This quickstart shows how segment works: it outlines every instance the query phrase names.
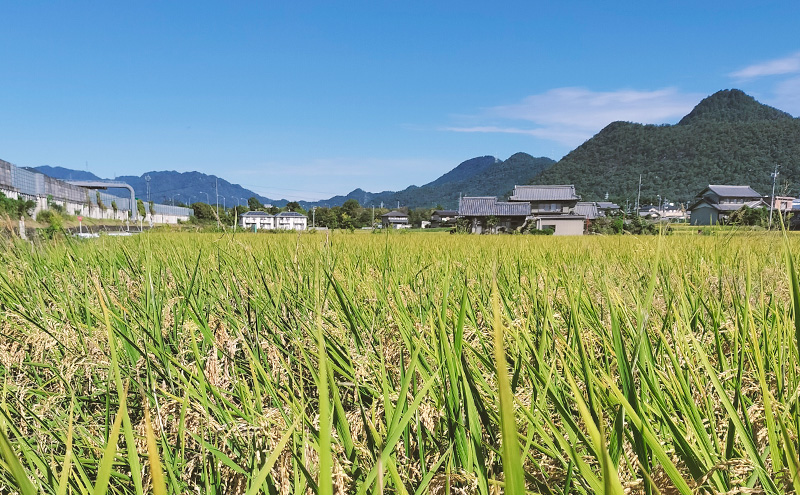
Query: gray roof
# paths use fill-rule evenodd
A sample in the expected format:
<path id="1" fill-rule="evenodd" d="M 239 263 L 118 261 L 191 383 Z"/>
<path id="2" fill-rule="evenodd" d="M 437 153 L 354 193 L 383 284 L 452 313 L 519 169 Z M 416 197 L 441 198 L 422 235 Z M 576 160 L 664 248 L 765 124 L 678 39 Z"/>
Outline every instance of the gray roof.
<path id="1" fill-rule="evenodd" d="M 249 211 L 238 215 L 241 217 L 271 217 L 274 216 L 267 212 L 259 211 Z"/>
<path id="2" fill-rule="evenodd" d="M 284 211 L 286 212 L 281 212 L 275 215 L 275 217 L 300 217 L 307 218 L 306 216 L 301 214 L 301 213 L 289 211 Z"/>
<path id="3" fill-rule="evenodd" d="M 522 186 L 516 185 L 513 193 L 509 200 L 514 201 L 550 201 L 579 200 L 580 197 L 576 195 L 574 185 L 528 185 Z"/>
<path id="4" fill-rule="evenodd" d="M 601 209 L 620 209 L 620 207 L 618 204 L 611 202 L 604 201 L 600 201 L 595 203 L 598 208 Z"/>
<path id="5" fill-rule="evenodd" d="M 741 204 L 733 204 L 729 203 L 717 204 L 711 205 L 719 211 L 736 211 L 740 209 L 745 206 L 752 208 L 756 208 L 760 206 L 766 206 L 766 203 L 759 199 L 760 200 L 751 201 Z"/>
<path id="6" fill-rule="evenodd" d="M 457 215 L 458 212 L 455 210 L 435 210 L 432 212 L 432 216 L 438 215 L 439 216 L 453 216 Z"/>
<path id="7" fill-rule="evenodd" d="M 596 219 L 600 214 L 598 210 L 597 203 L 589 202 L 578 202 L 574 209 L 575 214 L 584 216 L 591 220 Z"/>
<path id="8" fill-rule="evenodd" d="M 498 202 L 496 197 L 462 197 L 459 203 L 458 215 L 463 216 L 528 216 L 531 212 L 529 204 L 522 203 Z"/>
<path id="9" fill-rule="evenodd" d="M 755 208 L 763 206 L 767 206 L 767 203 L 760 199 L 743 203 L 721 203 L 723 204 L 712 203 L 705 198 L 701 198 L 689 206 L 688 210 L 693 210 L 705 204 L 718 211 L 725 212 L 737 211 L 738 210 L 745 206 L 751 208 Z"/>
<path id="10" fill-rule="evenodd" d="M 722 197 L 747 198 L 761 199 L 762 195 L 755 191 L 748 185 L 744 186 L 730 185 L 709 185 L 707 189 Z"/>
<path id="11" fill-rule="evenodd" d="M 408 217 L 408 215 L 402 212 L 398 211 L 391 211 L 387 213 L 380 216 L 383 217 Z"/>

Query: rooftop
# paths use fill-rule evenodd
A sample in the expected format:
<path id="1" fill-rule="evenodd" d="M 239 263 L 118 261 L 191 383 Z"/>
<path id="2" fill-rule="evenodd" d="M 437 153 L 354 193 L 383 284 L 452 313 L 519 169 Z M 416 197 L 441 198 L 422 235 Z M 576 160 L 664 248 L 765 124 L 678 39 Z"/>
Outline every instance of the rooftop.
<path id="1" fill-rule="evenodd" d="M 522 186 L 516 185 L 513 193 L 509 200 L 514 201 L 561 201 L 580 200 L 580 197 L 576 194 L 574 185 L 526 185 Z"/>
<path id="2" fill-rule="evenodd" d="M 589 202 L 578 202 L 574 210 L 575 214 L 583 216 L 591 220 L 595 219 L 600 215 L 597 203 Z"/>
<path id="3" fill-rule="evenodd" d="M 755 191 L 748 185 L 740 186 L 742 185 L 709 185 L 707 189 L 721 197 L 748 198 L 756 198 L 760 199 L 762 195 Z"/>
<path id="4" fill-rule="evenodd" d="M 462 197 L 459 203 L 458 215 L 463 216 L 528 216 L 531 212 L 529 204 L 522 203 L 498 202 L 496 197 Z"/>
<path id="5" fill-rule="evenodd" d="M 408 217 L 408 215 L 402 212 L 398 211 L 391 211 L 387 213 L 380 216 L 383 217 Z"/>

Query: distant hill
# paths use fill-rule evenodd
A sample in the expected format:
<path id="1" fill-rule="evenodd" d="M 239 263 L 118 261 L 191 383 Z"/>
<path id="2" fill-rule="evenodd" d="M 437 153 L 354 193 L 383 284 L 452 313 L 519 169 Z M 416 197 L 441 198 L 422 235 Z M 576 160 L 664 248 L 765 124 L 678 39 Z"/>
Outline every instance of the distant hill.
<path id="1" fill-rule="evenodd" d="M 97 176 L 89 171 L 73 170 L 58 166 L 54 167 L 46 165 L 37 167 L 32 169 L 54 178 L 64 180 L 102 180 Z"/>
<path id="2" fill-rule="evenodd" d="M 387 207 L 393 207 L 397 205 L 414 208 L 421 207 L 432 207 L 440 205 L 446 208 L 457 208 L 459 195 L 482 196 L 506 196 L 516 184 L 526 184 L 553 165 L 556 161 L 545 157 L 536 158 L 524 153 L 517 153 L 504 161 L 491 156 L 478 157 L 463 162 L 453 169 L 435 180 L 422 186 L 411 186 L 401 191 L 386 191 L 378 193 L 371 193 L 358 188 L 345 196 L 339 196 L 313 203 L 307 203 L 308 206 L 337 206 L 349 199 L 356 199 L 360 204 L 378 206 L 382 203 Z"/>
<path id="3" fill-rule="evenodd" d="M 164 204 L 179 203 L 209 202 L 214 205 L 216 198 L 216 183 L 218 179 L 219 202 L 229 207 L 237 203 L 246 204 L 248 198 L 255 197 L 262 203 L 283 206 L 287 203 L 286 199 L 276 200 L 259 195 L 237 184 L 233 184 L 221 178 L 197 172 L 152 171 L 139 176 L 121 176 L 114 179 L 127 183 L 133 187 L 137 198 L 147 200 L 147 181 L 145 177 L 150 176 L 150 199 L 155 202 Z M 74 170 L 61 167 L 42 166 L 33 168 L 46 175 L 63 180 L 102 180 L 90 172 Z M 125 196 L 124 192 L 109 190 L 110 193 Z"/>
<path id="4" fill-rule="evenodd" d="M 749 185 L 764 196 L 770 194 L 772 186 L 771 174 L 776 164 L 780 166 L 777 191 L 800 196 L 800 120 L 787 113 L 760 103 L 742 91 L 733 89 L 720 91 L 704 99 L 676 125 L 647 125 L 625 122 L 613 122 L 530 182 L 538 184 L 575 184 L 577 191 L 586 200 L 600 200 L 607 194 L 616 201 L 635 201 L 640 173 L 642 177 L 642 201 L 653 201 L 659 195 L 673 201 L 688 202 L 708 184 L 732 184 Z"/>
<path id="5" fill-rule="evenodd" d="M 361 204 L 378 206 L 382 203 L 388 207 L 398 203 L 405 207 L 431 207 L 440 205 L 446 208 L 456 208 L 460 194 L 467 195 L 488 195 L 505 196 L 512 190 L 514 185 L 527 183 L 555 163 L 551 158 L 535 158 L 525 153 L 517 153 L 504 161 L 491 156 L 478 157 L 465 161 L 435 180 L 422 186 L 411 186 L 401 191 L 385 191 L 374 194 L 357 188 L 345 196 L 338 196 L 315 202 L 298 202 L 305 208 L 316 206 L 339 206 L 349 199 L 356 199 Z M 146 176 L 150 176 L 150 199 L 160 203 L 172 203 L 215 202 L 215 181 L 218 180 L 219 194 L 226 198 L 226 206 L 231 206 L 235 201 L 244 204 L 249 197 L 257 197 L 262 203 L 283 206 L 287 203 L 286 199 L 275 200 L 261 196 L 237 184 L 232 184 L 218 177 L 197 172 L 152 171 L 139 176 L 120 176 L 115 179 L 132 185 L 138 198 L 147 199 L 147 185 Z M 59 167 L 42 166 L 34 169 L 55 178 L 69 180 L 95 180 L 100 178 L 93 174 Z"/>

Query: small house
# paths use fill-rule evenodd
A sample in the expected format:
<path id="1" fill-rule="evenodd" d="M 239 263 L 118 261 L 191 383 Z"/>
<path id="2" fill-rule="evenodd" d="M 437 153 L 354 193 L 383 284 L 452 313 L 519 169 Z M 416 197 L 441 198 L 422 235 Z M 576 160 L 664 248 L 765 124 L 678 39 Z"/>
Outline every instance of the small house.
<path id="1" fill-rule="evenodd" d="M 409 216 L 403 212 L 397 211 L 391 211 L 381 216 L 381 222 L 383 228 L 393 228 L 395 229 L 410 228 L 409 220 Z"/>
<path id="2" fill-rule="evenodd" d="M 764 202 L 761 195 L 748 186 L 734 185 L 709 185 L 697 195 L 694 201 L 689 207 L 691 221 L 691 225 L 714 225 L 725 222 L 730 215 L 745 206 L 753 208 L 768 206 L 768 203 Z"/>
<path id="3" fill-rule="evenodd" d="M 586 227 L 587 216 L 581 213 L 596 214 L 596 206 L 590 207 L 586 205 L 578 208 L 578 204 L 581 198 L 576 193 L 574 185 L 526 185 L 522 186 L 517 185 L 508 201 L 512 202 L 526 203 L 530 205 L 531 215 L 530 220 L 534 222 L 535 228 L 540 230 L 552 229 L 555 235 L 582 235 Z"/>
<path id="4" fill-rule="evenodd" d="M 450 227 L 455 225 L 457 218 L 458 214 L 458 210 L 433 210 L 430 221 L 432 228 L 445 227 Z"/>

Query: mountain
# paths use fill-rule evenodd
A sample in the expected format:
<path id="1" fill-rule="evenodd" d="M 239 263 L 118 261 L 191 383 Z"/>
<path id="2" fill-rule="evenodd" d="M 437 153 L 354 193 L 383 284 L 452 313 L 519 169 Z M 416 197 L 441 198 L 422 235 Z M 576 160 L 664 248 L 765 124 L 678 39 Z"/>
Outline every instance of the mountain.
<path id="1" fill-rule="evenodd" d="M 44 165 L 32 169 L 54 178 L 64 180 L 102 180 L 97 176 L 89 171 L 73 170 L 58 166 L 55 167 Z"/>
<path id="2" fill-rule="evenodd" d="M 362 205 L 369 205 L 393 207 L 398 204 L 412 208 L 442 206 L 446 208 L 457 208 L 459 195 L 480 196 L 506 196 L 516 184 L 526 184 L 556 162 L 546 157 L 535 158 L 525 153 L 516 153 L 504 161 L 491 156 L 477 157 L 464 162 L 435 180 L 422 186 L 411 186 L 401 191 L 387 191 L 372 193 L 357 188 L 345 196 L 336 196 L 329 199 L 311 203 L 300 203 L 306 206 L 339 206 L 349 199 L 356 199 Z"/>
<path id="3" fill-rule="evenodd" d="M 134 189 L 136 197 L 146 201 L 148 197 L 147 177 L 150 177 L 150 199 L 156 203 L 171 204 L 172 202 L 190 204 L 196 202 L 204 202 L 215 203 L 217 190 L 220 196 L 219 203 L 228 206 L 235 204 L 245 204 L 250 197 L 256 197 L 261 203 L 283 206 L 287 203 L 287 199 L 275 200 L 259 195 L 237 184 L 233 184 L 221 178 L 197 172 L 152 171 L 139 176 L 121 176 L 114 179 L 131 185 Z M 61 167 L 41 166 L 33 169 L 49 176 L 63 180 L 103 180 L 90 172 L 74 170 Z M 123 196 L 127 193 L 112 189 L 108 193 Z"/>
<path id="4" fill-rule="evenodd" d="M 761 103 L 739 90 L 734 89 L 720 91 L 704 99 L 676 125 L 645 125 L 627 122 L 613 122 L 530 182 L 537 184 L 575 184 L 577 191 L 586 200 L 601 200 L 607 193 L 612 200 L 635 203 L 640 175 L 642 179 L 641 194 L 642 202 L 655 201 L 658 195 L 668 200 L 687 203 L 708 184 L 732 184 L 749 185 L 765 196 L 772 191 L 772 171 L 780 165 L 776 193 L 800 196 L 800 120 L 787 113 Z"/>
<path id="5" fill-rule="evenodd" d="M 401 206 L 415 208 L 441 205 L 446 208 L 456 208 L 460 195 L 483 196 L 505 196 L 518 184 L 525 184 L 556 162 L 546 157 L 535 158 L 525 153 L 517 153 L 504 161 L 491 156 L 478 157 L 467 160 L 435 180 L 420 187 L 412 185 L 401 191 L 385 191 L 374 194 L 357 188 L 345 196 L 338 196 L 315 202 L 299 202 L 305 209 L 315 206 L 339 206 L 349 199 L 356 199 L 361 205 L 392 206 L 399 202 Z M 219 196 L 226 198 L 226 207 L 236 203 L 245 204 L 248 198 L 256 196 L 262 203 L 283 206 L 287 203 L 286 199 L 276 200 L 261 196 L 236 184 L 232 184 L 218 177 L 197 172 L 152 171 L 139 176 L 121 176 L 114 179 L 127 183 L 133 187 L 138 198 L 144 199 L 148 198 L 146 177 L 150 177 L 150 198 L 157 203 L 177 203 L 216 202 L 215 186 L 218 186 Z M 43 166 L 34 169 L 55 178 L 69 180 L 99 180 L 95 174 L 58 167 Z"/>

